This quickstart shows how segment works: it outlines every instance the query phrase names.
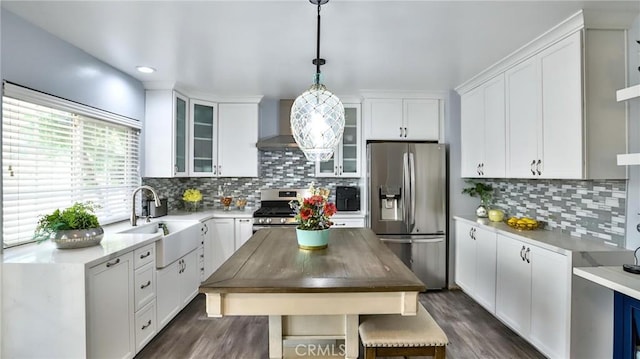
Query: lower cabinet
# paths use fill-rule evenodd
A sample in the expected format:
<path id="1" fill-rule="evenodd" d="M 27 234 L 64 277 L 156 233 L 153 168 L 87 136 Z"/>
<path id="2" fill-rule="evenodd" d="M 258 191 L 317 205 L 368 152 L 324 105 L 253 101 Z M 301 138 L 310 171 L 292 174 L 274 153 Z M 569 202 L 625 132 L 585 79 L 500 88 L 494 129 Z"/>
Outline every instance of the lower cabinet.
<path id="1" fill-rule="evenodd" d="M 235 241 L 235 250 L 238 250 L 253 234 L 253 220 L 246 218 L 235 218 L 235 236 L 234 234 Z"/>
<path id="2" fill-rule="evenodd" d="M 136 312 L 135 319 L 135 344 L 136 352 L 139 352 L 147 343 L 151 341 L 157 332 L 156 315 L 156 301 L 154 300 Z"/>
<path id="3" fill-rule="evenodd" d="M 215 218 L 206 221 L 205 224 L 208 227 L 208 231 L 204 238 L 204 274 L 205 280 L 227 260 L 235 252 L 235 223 L 233 218 Z"/>
<path id="4" fill-rule="evenodd" d="M 456 221 L 456 282 L 467 294 L 473 298 L 486 309 L 492 313 L 496 312 L 495 311 L 496 267 L 496 234 L 465 222 Z"/>
<path id="5" fill-rule="evenodd" d="M 133 253 L 129 252 L 118 257 L 104 262 L 89 269 L 88 274 L 88 306 L 87 315 L 88 319 L 87 332 L 88 358 L 131 358 L 135 355 L 134 308 L 134 268 Z"/>
<path id="6" fill-rule="evenodd" d="M 195 249 L 176 261 L 167 266 L 156 271 L 157 285 L 157 297 L 156 301 L 157 311 L 158 330 L 162 329 L 178 312 L 196 296 L 200 282 L 200 272 L 198 264 L 198 249 Z"/>
<path id="7" fill-rule="evenodd" d="M 546 355 L 552 358 L 569 357 L 569 334 L 571 285 L 571 264 L 567 256 L 532 245 L 498 233 L 497 245 L 496 316 L 533 344 Z"/>

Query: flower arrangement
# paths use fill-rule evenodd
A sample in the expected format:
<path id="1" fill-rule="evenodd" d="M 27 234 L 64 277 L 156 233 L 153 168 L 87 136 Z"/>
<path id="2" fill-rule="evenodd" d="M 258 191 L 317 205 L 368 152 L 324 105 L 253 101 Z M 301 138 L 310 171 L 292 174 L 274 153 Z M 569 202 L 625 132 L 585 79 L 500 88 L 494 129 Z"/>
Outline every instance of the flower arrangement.
<path id="1" fill-rule="evenodd" d="M 315 188 L 313 182 L 309 188 L 310 197 L 303 197 L 299 194 L 297 200 L 293 200 L 288 204 L 296 213 L 295 217 L 299 224 L 296 228 L 303 230 L 321 230 L 328 229 L 333 224 L 330 219 L 337 211 L 335 204 L 328 201 L 330 191 L 325 188 Z"/>
<path id="2" fill-rule="evenodd" d="M 189 211 L 197 211 L 199 205 L 203 198 L 201 192 L 197 189 L 186 189 L 183 194 L 182 198 L 185 203 L 185 208 Z"/>
<path id="3" fill-rule="evenodd" d="M 201 193 L 198 189 L 186 189 L 183 194 L 183 198 L 182 199 L 187 202 L 197 202 L 201 201 L 203 197 Z"/>

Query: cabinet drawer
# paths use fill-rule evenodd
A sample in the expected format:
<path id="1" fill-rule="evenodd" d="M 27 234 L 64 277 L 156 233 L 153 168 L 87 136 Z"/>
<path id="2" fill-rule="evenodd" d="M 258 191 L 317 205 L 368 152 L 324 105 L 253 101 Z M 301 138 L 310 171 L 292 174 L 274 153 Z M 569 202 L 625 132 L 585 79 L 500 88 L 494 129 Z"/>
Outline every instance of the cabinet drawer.
<path id="1" fill-rule="evenodd" d="M 141 267 L 148 263 L 151 263 L 155 261 L 155 242 L 146 246 L 140 248 L 134 251 L 134 268 L 136 269 Z"/>
<path id="2" fill-rule="evenodd" d="M 334 219 L 333 222 L 333 226 L 336 228 L 364 228 L 365 226 L 364 219 Z"/>
<path id="3" fill-rule="evenodd" d="M 147 265 L 135 270 L 134 279 L 135 286 L 134 290 L 135 310 L 138 310 L 156 297 L 156 287 L 154 275 L 155 273 L 155 268 L 153 263 L 148 263 Z"/>
<path id="4" fill-rule="evenodd" d="M 135 333 L 136 353 L 140 351 L 155 335 L 157 330 L 156 319 L 156 302 L 154 300 L 135 313 Z"/>

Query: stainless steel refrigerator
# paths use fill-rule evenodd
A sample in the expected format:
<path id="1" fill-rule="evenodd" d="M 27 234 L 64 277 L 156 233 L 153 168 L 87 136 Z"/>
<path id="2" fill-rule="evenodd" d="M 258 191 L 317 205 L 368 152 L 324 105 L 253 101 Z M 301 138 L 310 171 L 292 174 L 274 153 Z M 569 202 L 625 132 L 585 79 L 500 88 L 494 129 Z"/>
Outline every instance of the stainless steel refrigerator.
<path id="1" fill-rule="evenodd" d="M 378 236 L 425 284 L 428 289 L 441 289 L 447 286 L 447 208 L 446 150 L 444 145 L 431 143 L 393 142 L 372 142 L 367 144 L 368 176 L 369 185 L 368 202 L 370 217 L 370 227 Z"/>

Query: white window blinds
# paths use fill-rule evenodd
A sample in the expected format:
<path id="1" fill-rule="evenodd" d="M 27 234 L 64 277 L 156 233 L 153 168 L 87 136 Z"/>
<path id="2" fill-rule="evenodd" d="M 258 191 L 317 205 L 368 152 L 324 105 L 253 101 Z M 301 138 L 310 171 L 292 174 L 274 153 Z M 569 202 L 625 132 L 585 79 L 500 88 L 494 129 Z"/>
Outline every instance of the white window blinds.
<path id="1" fill-rule="evenodd" d="M 75 203 L 90 201 L 99 206 L 96 212 L 101 225 L 128 218 L 131 210 L 130 197 L 132 191 L 140 185 L 139 166 L 139 124 L 135 121 L 10 84 L 4 83 L 2 115 L 3 219 L 3 242 L 4 248 L 32 241 L 32 236 L 39 217 L 58 208 L 62 209 Z"/>

